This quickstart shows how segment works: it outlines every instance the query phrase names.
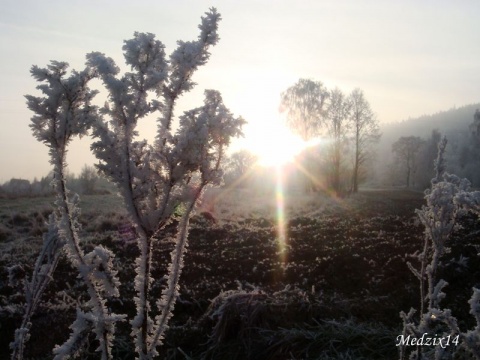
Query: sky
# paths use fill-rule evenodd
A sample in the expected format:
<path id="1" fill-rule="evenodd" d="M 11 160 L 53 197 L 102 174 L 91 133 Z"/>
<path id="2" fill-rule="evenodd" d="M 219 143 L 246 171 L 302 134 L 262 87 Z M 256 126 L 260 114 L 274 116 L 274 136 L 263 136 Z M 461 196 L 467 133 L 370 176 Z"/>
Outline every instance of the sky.
<path id="1" fill-rule="evenodd" d="M 174 51 L 177 40 L 195 40 L 198 35 L 198 25 L 204 12 L 214 5 L 223 17 L 219 27 L 220 41 L 211 51 L 210 61 L 193 76 L 198 86 L 180 100 L 175 114 L 202 105 L 204 89 L 219 89 L 227 106 L 234 114 L 243 116 L 249 123 L 245 129 L 245 139 L 233 144 L 234 148 L 251 147 L 275 138 L 276 127 L 282 120 L 278 112 L 280 93 L 303 77 L 323 82 L 330 90 L 337 87 L 347 94 L 357 87 L 363 90 L 380 122 L 394 122 L 480 101 L 480 1 L 413 0 L 395 1 L 368 1 L 276 0 L 175 1 L 77 0 L 1 0 L 0 25 L 0 184 L 13 177 L 31 179 L 46 175 L 50 170 L 47 148 L 33 138 L 29 125 L 32 113 L 26 108 L 24 94 L 38 95 L 35 81 L 30 77 L 29 70 L 32 65 L 45 66 L 52 60 L 67 61 L 73 69 L 83 69 L 86 53 L 100 51 L 113 58 L 120 66 L 124 65 L 122 50 L 123 41 L 132 37 L 135 31 L 153 33 L 165 44 L 167 55 Z M 72 143 L 68 156 L 70 172 L 78 173 L 84 164 L 92 164 L 96 161 L 89 151 L 89 138 L 83 138 Z M 146 119 L 141 128 L 141 137 L 153 139 L 156 119 Z"/>

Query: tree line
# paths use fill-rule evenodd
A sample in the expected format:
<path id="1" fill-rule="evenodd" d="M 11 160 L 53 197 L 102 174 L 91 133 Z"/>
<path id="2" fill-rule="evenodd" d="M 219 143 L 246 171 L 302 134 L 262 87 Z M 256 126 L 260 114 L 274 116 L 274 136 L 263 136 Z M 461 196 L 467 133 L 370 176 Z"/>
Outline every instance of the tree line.
<path id="1" fill-rule="evenodd" d="M 281 94 L 281 110 L 286 113 L 287 123 L 305 142 L 319 137 L 327 140 L 323 146 L 307 149 L 303 159 L 303 167 L 308 173 L 307 191 L 317 189 L 319 184 L 316 180 L 320 174 L 315 174 L 314 163 L 323 163 L 318 170 L 324 174 L 326 180 L 323 186 L 337 194 L 341 194 L 346 191 L 357 192 L 368 161 L 372 155 L 372 145 L 380 140 L 380 133 L 378 119 L 361 89 L 356 88 L 348 95 L 338 88 L 328 90 L 322 82 L 309 79 L 301 79 Z M 324 156 L 319 156 L 321 151 Z"/>
<path id="2" fill-rule="evenodd" d="M 339 195 L 349 192 L 357 192 L 360 184 L 364 180 L 369 164 L 374 152 L 373 145 L 378 142 L 381 136 L 378 119 L 361 89 L 356 88 L 348 95 L 338 88 L 330 90 L 326 88 L 322 82 L 309 79 L 302 79 L 284 91 L 280 97 L 280 111 L 286 115 L 286 121 L 291 130 L 307 143 L 312 143 L 296 158 L 298 178 L 306 192 L 324 190 Z M 232 155 L 228 164 L 227 181 L 232 183 L 235 178 L 243 178 L 255 162 L 255 157 L 247 151 L 243 150 Z"/>
<path id="3" fill-rule="evenodd" d="M 387 184 L 402 186 L 409 188 L 424 189 L 429 186 L 429 179 L 434 175 L 434 169 L 433 160 L 436 158 L 437 148 L 442 136 L 441 132 L 437 129 L 433 129 L 429 138 L 424 138 L 413 135 L 400 137 L 392 144 L 391 149 L 394 156 L 386 172 Z M 475 187 L 480 186 L 480 111 L 478 108 L 472 116 L 473 122 L 466 128 L 459 128 L 456 132 L 450 131 L 448 135 L 450 145 L 445 155 L 447 157 L 449 166 L 448 171 L 469 179 Z"/>
<path id="4" fill-rule="evenodd" d="M 39 179 L 35 178 L 32 182 L 26 179 L 12 178 L 0 186 L 0 198 L 34 197 L 41 196 L 50 196 L 54 194 L 54 190 L 52 184 L 54 174 L 51 172 Z M 92 166 L 85 164 L 78 175 L 71 173 L 66 174 L 66 181 L 71 189 L 76 193 L 85 195 L 102 194 L 107 194 L 115 191 L 114 187 L 109 183 L 107 179 L 99 175 L 97 170 Z"/>
<path id="5" fill-rule="evenodd" d="M 430 181 L 434 174 L 434 161 L 437 155 L 437 148 L 442 136 L 447 136 L 449 144 L 445 153 L 449 172 L 468 179 L 474 187 L 480 187 L 480 110 L 477 103 L 394 124 L 384 124 L 381 129 L 384 134 L 381 143 L 375 146 L 381 137 L 378 121 L 361 89 L 355 89 L 348 97 L 338 89 L 329 91 L 319 82 L 302 79 L 282 94 L 282 104 L 281 109 L 287 116 L 288 123 L 292 130 L 306 141 L 317 139 L 324 139 L 306 150 L 296 159 L 302 169 L 308 171 L 308 175 L 299 174 L 301 170 L 296 169 L 297 175 L 295 186 L 300 182 L 304 190 L 309 191 L 324 189 L 334 191 L 338 194 L 358 191 L 358 186 L 365 182 L 374 187 L 404 187 L 417 190 L 424 190 L 430 186 Z M 226 164 L 225 184 L 231 184 L 265 188 L 275 184 L 265 180 L 271 173 L 255 166 L 257 159 L 249 150 L 241 150 L 228 157 Z"/>

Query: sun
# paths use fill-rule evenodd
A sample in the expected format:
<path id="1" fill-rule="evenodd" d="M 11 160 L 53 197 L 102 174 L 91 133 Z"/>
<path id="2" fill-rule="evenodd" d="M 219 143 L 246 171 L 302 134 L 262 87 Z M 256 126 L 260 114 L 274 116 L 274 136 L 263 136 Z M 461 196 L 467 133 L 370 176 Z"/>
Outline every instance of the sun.
<path id="1" fill-rule="evenodd" d="M 285 114 L 279 111 L 281 100 L 281 93 L 290 86 L 297 79 L 297 75 L 286 68 L 282 62 L 277 64 L 273 62 L 268 71 L 259 71 L 253 68 L 242 74 L 243 77 L 251 79 L 251 84 L 247 88 L 235 90 L 231 103 L 235 113 L 241 114 L 247 122 L 243 129 L 244 138 L 236 142 L 233 147 L 232 152 L 241 149 L 249 150 L 259 158 L 258 165 L 265 166 L 281 165 L 291 161 L 303 146 L 301 139 L 293 134 L 291 130 L 285 124 Z"/>
<path id="2" fill-rule="evenodd" d="M 283 126 L 279 126 L 275 127 L 271 127 L 268 131 L 262 132 L 262 135 L 259 134 L 251 139 L 248 149 L 258 157 L 258 164 L 265 167 L 276 166 L 281 166 L 293 161 L 296 155 L 300 153 L 305 146 L 304 142 L 298 137 L 293 134 L 290 130 Z"/>

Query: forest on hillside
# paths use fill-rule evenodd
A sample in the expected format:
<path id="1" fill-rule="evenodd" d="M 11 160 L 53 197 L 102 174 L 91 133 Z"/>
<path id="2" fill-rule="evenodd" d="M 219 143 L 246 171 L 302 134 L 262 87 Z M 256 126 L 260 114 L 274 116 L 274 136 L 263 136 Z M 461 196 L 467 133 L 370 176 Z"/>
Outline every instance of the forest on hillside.
<path id="1" fill-rule="evenodd" d="M 385 186 L 405 186 L 406 163 L 392 151 L 392 145 L 401 138 L 414 137 L 420 145 L 412 165 L 412 188 L 422 190 L 427 188 L 433 175 L 433 160 L 436 156 L 438 142 L 444 135 L 448 140 L 448 145 L 446 150 L 447 166 L 447 171 L 468 179 L 476 187 L 480 187 L 480 102 L 416 118 L 412 118 L 398 123 L 384 124 L 381 128 L 382 136 L 377 149 L 377 162 L 374 168 L 374 181 Z"/>

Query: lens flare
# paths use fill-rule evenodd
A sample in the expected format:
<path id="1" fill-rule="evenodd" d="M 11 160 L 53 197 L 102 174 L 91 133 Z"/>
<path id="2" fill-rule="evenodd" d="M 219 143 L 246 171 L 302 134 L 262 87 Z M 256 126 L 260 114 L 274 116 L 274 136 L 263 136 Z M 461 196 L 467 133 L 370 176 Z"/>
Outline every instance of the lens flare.
<path id="1" fill-rule="evenodd" d="M 283 183 L 283 169 L 281 165 L 276 166 L 276 209 L 277 223 L 278 245 L 278 250 L 281 263 L 284 264 L 287 259 L 287 252 L 286 243 L 287 239 L 285 217 L 285 201 Z"/>

